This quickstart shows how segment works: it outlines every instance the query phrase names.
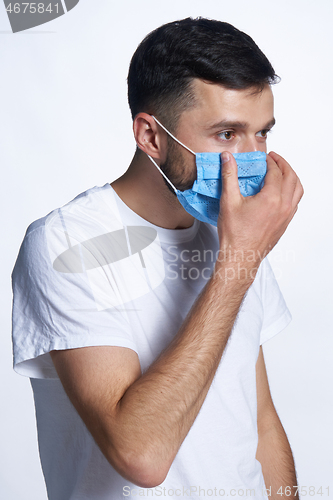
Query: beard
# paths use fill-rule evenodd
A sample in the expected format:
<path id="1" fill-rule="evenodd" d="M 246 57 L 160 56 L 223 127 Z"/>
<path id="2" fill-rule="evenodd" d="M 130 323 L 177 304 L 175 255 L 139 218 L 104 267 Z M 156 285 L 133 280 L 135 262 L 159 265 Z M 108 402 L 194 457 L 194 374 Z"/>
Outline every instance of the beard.
<path id="1" fill-rule="evenodd" d="M 183 156 L 182 147 L 179 145 L 172 139 L 168 137 L 168 147 L 166 159 L 164 163 L 161 163 L 160 168 L 166 176 L 178 190 L 183 191 L 191 188 L 196 178 L 196 169 L 194 173 L 192 168 Z M 167 180 L 163 177 L 164 182 L 171 193 L 176 197 L 176 194 L 174 190 Z"/>

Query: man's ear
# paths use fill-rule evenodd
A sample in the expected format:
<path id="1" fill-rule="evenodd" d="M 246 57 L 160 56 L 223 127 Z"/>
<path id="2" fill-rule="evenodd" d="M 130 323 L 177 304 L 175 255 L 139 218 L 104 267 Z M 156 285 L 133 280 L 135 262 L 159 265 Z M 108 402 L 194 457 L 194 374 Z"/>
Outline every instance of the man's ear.
<path id="1" fill-rule="evenodd" d="M 135 139 L 138 147 L 147 154 L 157 159 L 164 161 L 165 159 L 167 147 L 167 134 L 157 124 L 152 116 L 146 113 L 141 112 L 136 115 L 133 122 L 133 130 Z"/>

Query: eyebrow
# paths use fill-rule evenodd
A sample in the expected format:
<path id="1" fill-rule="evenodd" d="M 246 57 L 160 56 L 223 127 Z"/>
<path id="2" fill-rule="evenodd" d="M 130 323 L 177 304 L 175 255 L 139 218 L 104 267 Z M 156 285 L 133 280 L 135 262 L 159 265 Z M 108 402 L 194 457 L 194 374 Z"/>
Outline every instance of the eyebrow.
<path id="1" fill-rule="evenodd" d="M 228 121 L 224 120 L 224 121 L 219 122 L 207 127 L 207 129 L 211 130 L 214 129 L 218 129 L 225 128 L 223 129 L 231 128 L 240 129 L 244 129 L 248 127 L 248 123 L 244 122 L 234 121 Z M 275 118 L 271 119 L 266 125 L 263 126 L 261 130 L 269 129 L 273 127 L 274 126 L 276 122 Z"/>

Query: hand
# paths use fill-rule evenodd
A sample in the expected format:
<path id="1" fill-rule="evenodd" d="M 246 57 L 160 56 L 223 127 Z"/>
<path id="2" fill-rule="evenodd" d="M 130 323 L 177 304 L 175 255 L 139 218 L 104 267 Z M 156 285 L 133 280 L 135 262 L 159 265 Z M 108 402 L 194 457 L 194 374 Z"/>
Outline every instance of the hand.
<path id="1" fill-rule="evenodd" d="M 271 152 L 267 155 L 267 172 L 263 188 L 257 195 L 246 197 L 241 196 L 238 182 L 236 161 L 231 153 L 225 151 L 222 155 L 222 193 L 220 203 L 220 210 L 217 225 L 221 251 L 227 251 L 228 258 L 242 259 L 248 262 L 252 267 L 256 267 L 276 244 L 286 229 L 297 210 L 299 202 L 303 195 L 303 188 L 297 175 L 288 163 L 278 154 Z M 251 253 L 252 259 L 246 259 Z"/>

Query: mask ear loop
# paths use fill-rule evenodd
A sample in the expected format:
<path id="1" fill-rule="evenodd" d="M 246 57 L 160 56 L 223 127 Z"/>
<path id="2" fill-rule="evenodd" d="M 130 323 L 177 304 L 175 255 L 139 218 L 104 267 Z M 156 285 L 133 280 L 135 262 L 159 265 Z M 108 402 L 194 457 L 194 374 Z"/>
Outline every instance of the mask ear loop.
<path id="1" fill-rule="evenodd" d="M 179 144 L 186 149 L 191 153 L 194 155 L 195 155 L 195 151 L 194 153 L 192 150 L 182 143 L 166 129 L 153 115 L 151 115 L 154 119 L 165 132 L 173 139 Z"/>
<path id="2" fill-rule="evenodd" d="M 151 156 L 147 154 L 148 157 L 160 172 L 167 181 L 171 186 L 174 190 L 176 194 L 177 193 L 177 189 L 175 187 L 167 177 L 154 160 Z"/>
<path id="3" fill-rule="evenodd" d="M 179 144 L 189 151 L 191 153 L 195 155 L 195 153 L 189 148 L 182 143 L 165 128 L 153 115 L 151 115 L 161 128 L 173 139 Z M 174 190 L 176 194 L 178 191 L 160 168 L 151 156 L 147 154 L 147 155 L 152 162 L 171 186 Z"/>

